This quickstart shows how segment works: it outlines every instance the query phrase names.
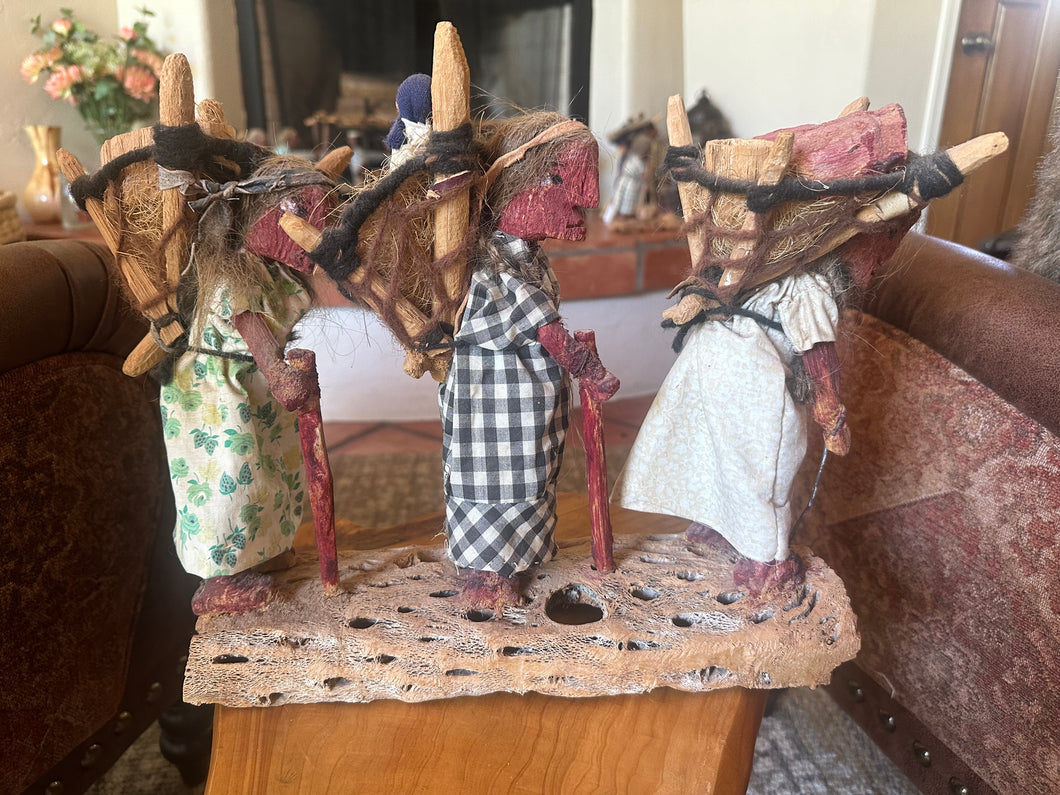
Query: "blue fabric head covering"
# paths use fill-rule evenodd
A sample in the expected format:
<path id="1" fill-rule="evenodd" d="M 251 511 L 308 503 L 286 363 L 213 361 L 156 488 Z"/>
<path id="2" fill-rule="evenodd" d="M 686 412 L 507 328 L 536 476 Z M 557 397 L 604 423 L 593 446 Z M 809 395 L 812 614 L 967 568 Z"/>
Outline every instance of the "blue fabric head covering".
<path id="1" fill-rule="evenodd" d="M 418 73 L 406 78 L 399 86 L 396 97 L 398 116 L 393 123 L 386 138 L 386 143 L 392 152 L 405 143 L 405 132 L 403 118 L 422 123 L 426 122 L 432 111 L 431 92 L 431 79 L 429 75 Z"/>

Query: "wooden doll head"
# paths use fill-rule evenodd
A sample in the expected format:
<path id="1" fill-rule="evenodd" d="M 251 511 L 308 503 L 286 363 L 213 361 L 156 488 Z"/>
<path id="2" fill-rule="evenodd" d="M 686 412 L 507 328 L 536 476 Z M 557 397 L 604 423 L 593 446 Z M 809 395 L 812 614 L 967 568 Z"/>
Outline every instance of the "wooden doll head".
<path id="1" fill-rule="evenodd" d="M 545 239 L 582 240 L 585 236 L 585 223 L 582 209 L 596 207 L 599 200 L 597 142 L 588 129 L 558 114 L 542 112 L 530 114 L 502 124 L 491 140 L 491 157 L 496 158 L 512 152 L 551 129 L 567 129 L 568 132 L 529 148 L 521 159 L 504 169 L 490 188 L 486 202 L 495 214 L 495 228 L 533 242 Z"/>
<path id="2" fill-rule="evenodd" d="M 328 222 L 327 217 L 334 209 L 337 200 L 333 191 L 327 185 L 310 185 L 285 196 L 250 223 L 244 244 L 247 250 L 258 255 L 281 263 L 307 274 L 312 273 L 315 265 L 306 255 L 305 250 L 289 237 L 278 224 L 283 213 L 290 213 L 306 220 L 316 228 L 325 228 Z"/>

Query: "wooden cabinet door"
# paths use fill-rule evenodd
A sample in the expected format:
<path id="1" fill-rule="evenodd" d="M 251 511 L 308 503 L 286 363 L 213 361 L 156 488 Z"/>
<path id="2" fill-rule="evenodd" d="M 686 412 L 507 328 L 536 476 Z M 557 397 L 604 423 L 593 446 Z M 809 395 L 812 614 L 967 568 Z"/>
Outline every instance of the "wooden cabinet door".
<path id="1" fill-rule="evenodd" d="M 927 231 L 933 235 L 972 246 L 1017 224 L 1032 194 L 1035 167 L 1046 145 L 1046 135 L 1060 68 L 1060 0 L 963 0 L 955 44 L 940 137 L 940 147 L 951 146 L 980 134 L 1000 130 L 1009 135 L 1009 152 L 979 169 L 965 185 L 946 198 L 933 202 L 928 213 Z"/>

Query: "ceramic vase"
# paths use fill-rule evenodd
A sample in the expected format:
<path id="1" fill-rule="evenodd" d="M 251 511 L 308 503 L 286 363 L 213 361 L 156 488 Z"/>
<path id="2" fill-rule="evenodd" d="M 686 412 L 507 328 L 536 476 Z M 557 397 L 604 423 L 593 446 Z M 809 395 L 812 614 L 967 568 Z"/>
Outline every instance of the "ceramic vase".
<path id="1" fill-rule="evenodd" d="M 24 128 L 33 148 L 35 163 L 33 172 L 23 192 L 23 205 L 30 218 L 37 223 L 60 222 L 61 214 L 61 193 L 58 168 L 55 154 L 60 145 L 60 128 L 55 126 L 33 125 Z"/>

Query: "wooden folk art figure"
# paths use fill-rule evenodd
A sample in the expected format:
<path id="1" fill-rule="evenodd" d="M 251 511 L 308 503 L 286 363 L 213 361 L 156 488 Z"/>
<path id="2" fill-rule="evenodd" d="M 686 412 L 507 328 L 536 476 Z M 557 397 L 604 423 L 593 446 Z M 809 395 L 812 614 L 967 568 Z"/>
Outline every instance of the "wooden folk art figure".
<path id="1" fill-rule="evenodd" d="M 334 206 L 334 176 L 346 167 L 344 152 L 317 167 L 297 158 L 274 158 L 268 150 L 235 140 L 216 103 L 202 102 L 196 123 L 187 61 L 180 55 L 168 58 L 162 76 L 162 123 L 127 147 L 112 139 L 109 149 L 128 148 L 89 179 L 69 154 L 62 159 L 79 203 L 87 207 L 117 256 L 128 285 L 134 305 L 152 317 L 152 338 L 140 361 L 127 361 L 126 372 L 136 373 L 153 364 L 160 383 L 160 406 L 177 509 L 176 550 L 186 570 L 205 579 L 192 605 L 198 614 L 251 609 L 270 599 L 269 570 L 289 565 L 294 533 L 312 505 L 325 590 L 337 590 L 332 484 L 321 428 L 315 358 L 309 350 L 284 351 L 290 332 L 312 301 L 305 277 L 313 265 L 277 225 L 282 212 L 290 212 L 321 224 Z"/>
<path id="2" fill-rule="evenodd" d="M 904 115 L 896 104 L 870 112 L 864 99 L 852 104 L 836 121 L 779 131 L 752 141 L 732 140 L 707 143 L 702 161 L 691 140 L 679 96 L 670 101 L 671 169 L 680 185 L 693 264 L 692 276 L 680 285 L 682 301 L 663 315 L 677 329 L 678 356 L 643 424 L 612 498 L 621 506 L 691 519 L 689 539 L 731 547 L 737 553 L 736 582 L 755 592 L 802 582 L 802 562 L 788 547 L 795 518 L 791 487 L 807 450 L 806 407 L 823 436 L 826 453 L 846 454 L 851 442 L 839 393 L 839 368 L 834 346 L 841 302 L 853 288 L 867 286 L 874 266 L 890 256 L 927 201 L 956 187 L 966 173 L 1005 149 L 1004 135 L 994 133 L 938 155 L 907 159 Z"/>
<path id="3" fill-rule="evenodd" d="M 581 209 L 598 204 L 598 149 L 587 127 L 553 112 L 528 113 L 497 125 L 488 133 L 476 132 L 469 121 L 469 78 L 455 31 L 442 22 L 436 35 L 435 76 L 415 75 L 403 82 L 398 96 L 399 113 L 433 111 L 430 137 L 399 157 L 396 166 L 352 199 L 337 226 L 322 233 L 292 219 L 284 222 L 347 295 L 376 311 L 410 352 L 405 369 L 417 377 L 427 368 L 440 381 L 448 550 L 458 569 L 469 571 L 467 595 L 472 602 L 519 603 L 519 574 L 552 556 L 555 519 L 555 490 L 566 432 L 570 373 L 580 379 L 590 401 L 602 402 L 614 394 L 619 382 L 602 367 L 592 345 L 570 336 L 559 321 L 557 281 L 538 243 L 547 238 L 581 240 L 586 233 Z M 405 149 L 408 124 L 395 122 L 393 143 Z M 433 238 L 416 235 L 433 213 Z M 601 539 L 605 537 L 603 510 L 598 511 Z"/>
<path id="4" fill-rule="evenodd" d="M 653 209 L 647 202 L 649 193 L 654 193 L 649 184 L 654 175 L 649 167 L 649 162 L 653 144 L 658 135 L 654 122 L 642 116 L 628 122 L 609 136 L 609 142 L 617 146 L 619 155 L 617 164 L 612 197 L 602 216 L 605 223 L 623 229 L 623 225 L 642 217 Z"/>
<path id="5" fill-rule="evenodd" d="M 545 239 L 582 240 L 586 234 L 582 209 L 595 207 L 598 199 L 597 143 L 588 129 L 557 114 L 539 111 L 502 123 L 487 143 L 487 161 L 501 166 L 487 171 L 486 214 L 482 221 L 465 307 L 453 336 L 453 360 L 439 393 L 442 418 L 447 545 L 452 560 L 466 576 L 468 599 L 477 604 L 520 603 L 520 576 L 553 556 L 557 481 L 568 420 L 570 372 L 593 401 L 604 402 L 616 392 L 619 381 L 604 368 L 592 347 L 568 334 L 559 316 L 559 286 L 539 242 Z"/>

